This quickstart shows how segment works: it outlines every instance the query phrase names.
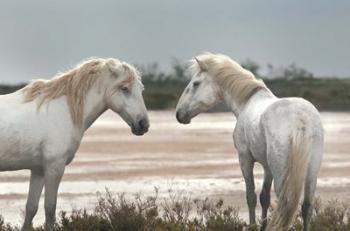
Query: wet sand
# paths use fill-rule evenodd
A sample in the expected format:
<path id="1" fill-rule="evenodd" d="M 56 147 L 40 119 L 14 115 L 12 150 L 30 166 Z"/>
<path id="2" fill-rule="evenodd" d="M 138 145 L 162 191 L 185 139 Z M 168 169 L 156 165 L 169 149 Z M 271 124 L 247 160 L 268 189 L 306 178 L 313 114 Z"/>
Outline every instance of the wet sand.
<path id="1" fill-rule="evenodd" d="M 245 201 L 245 187 L 238 162 L 238 157 L 232 141 L 232 132 L 236 121 L 231 113 L 203 114 L 194 119 L 191 124 L 186 126 L 177 123 L 173 112 L 169 111 L 162 112 L 150 112 L 151 128 L 149 133 L 144 136 L 138 137 L 132 135 L 128 126 L 116 115 L 111 112 L 106 113 L 87 131 L 80 148 L 74 160 L 67 168 L 59 190 L 58 210 L 70 210 L 74 208 L 83 208 L 92 209 L 95 205 L 98 192 L 104 192 L 106 187 L 113 192 L 124 192 L 128 195 L 139 193 L 146 195 L 152 194 L 155 187 L 159 188 L 161 197 L 167 197 L 169 188 L 175 190 L 180 190 L 194 198 L 224 198 L 227 204 L 240 207 L 240 211 L 245 214 L 247 209 Z M 319 176 L 317 194 L 324 201 L 335 198 L 350 204 L 350 113 L 339 113 L 323 112 L 322 117 L 325 130 L 325 153 L 322 168 Z M 22 222 L 28 188 L 29 172 L 25 171 L 0 172 L 0 212 L 4 217 L 6 222 L 17 224 Z M 262 185 L 262 168 L 257 164 L 255 169 L 257 193 Z M 38 214 L 35 219 L 34 224 L 42 224 L 44 217 L 43 196 L 40 202 Z"/>

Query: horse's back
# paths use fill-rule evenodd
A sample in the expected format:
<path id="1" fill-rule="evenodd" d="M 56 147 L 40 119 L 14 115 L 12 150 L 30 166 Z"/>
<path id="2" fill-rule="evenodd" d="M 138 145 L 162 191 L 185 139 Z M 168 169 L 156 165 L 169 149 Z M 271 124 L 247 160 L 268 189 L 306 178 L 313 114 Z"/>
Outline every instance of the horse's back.
<path id="1" fill-rule="evenodd" d="M 279 134 L 281 135 L 290 133 L 292 131 L 301 123 L 311 126 L 314 132 L 322 132 L 322 125 L 320 115 L 317 109 L 308 101 L 304 99 L 300 98 L 281 98 L 269 106 L 264 112 L 261 119 L 261 125 L 267 133 Z"/>
<path id="2" fill-rule="evenodd" d="M 36 111 L 35 107 L 33 107 L 33 103 L 23 103 L 22 91 L 18 91 L 13 93 L 5 95 L 0 95 L 0 127 L 11 126 L 25 126 L 25 124 L 34 124 L 33 118 L 35 117 Z M 21 127 L 24 128 L 26 127 Z"/>

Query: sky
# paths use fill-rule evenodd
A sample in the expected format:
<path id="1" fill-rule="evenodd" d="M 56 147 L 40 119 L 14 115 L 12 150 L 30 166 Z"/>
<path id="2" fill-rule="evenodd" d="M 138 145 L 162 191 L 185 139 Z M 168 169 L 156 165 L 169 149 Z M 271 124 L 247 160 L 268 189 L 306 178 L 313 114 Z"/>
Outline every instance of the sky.
<path id="1" fill-rule="evenodd" d="M 327 76 L 350 77 L 350 13 L 350 0 L 321 0 L 295 1 L 277 0 L 264 1 L 258 0 L 186 0 L 127 0 L 123 1 L 113 0 L 92 1 L 84 0 L 67 0 L 57 1 L 37 0 L 33 1 L 19 0 L 1 0 L 0 5 L 0 83 L 14 83 L 25 82 L 37 78 L 50 78 L 57 73 L 67 70 L 83 59 L 94 56 L 103 57 L 114 57 L 135 64 L 144 65 L 157 62 L 162 70 L 168 71 L 174 58 L 185 61 L 204 51 L 227 54 L 237 61 L 253 60 L 264 67 L 269 63 L 275 66 L 286 66 L 293 63 L 305 68 L 318 76 Z"/>

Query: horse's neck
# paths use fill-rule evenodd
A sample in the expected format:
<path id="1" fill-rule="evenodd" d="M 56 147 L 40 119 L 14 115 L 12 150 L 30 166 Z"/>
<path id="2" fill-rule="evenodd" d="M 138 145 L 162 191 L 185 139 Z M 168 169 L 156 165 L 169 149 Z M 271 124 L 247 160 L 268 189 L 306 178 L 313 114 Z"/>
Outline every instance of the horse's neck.
<path id="1" fill-rule="evenodd" d="M 87 94 L 84 107 L 84 111 L 83 122 L 82 127 L 84 131 L 88 129 L 99 116 L 107 110 L 107 107 L 104 100 L 104 92 L 93 88 L 94 89 L 90 89 L 89 93 Z"/>
<path id="2" fill-rule="evenodd" d="M 272 101 L 276 98 L 270 90 L 266 89 L 261 89 L 255 93 L 249 98 L 247 102 L 239 104 L 235 98 L 230 94 L 225 92 L 224 95 L 224 101 L 227 106 L 233 113 L 237 118 L 247 107 L 252 108 L 259 108 L 263 107 L 266 103 L 264 102 Z"/>
<path id="3" fill-rule="evenodd" d="M 241 110 L 241 106 L 237 103 L 235 98 L 230 94 L 226 92 L 224 92 L 223 97 L 224 102 L 228 108 L 232 111 L 235 116 L 238 117 L 238 114 L 239 116 Z"/>

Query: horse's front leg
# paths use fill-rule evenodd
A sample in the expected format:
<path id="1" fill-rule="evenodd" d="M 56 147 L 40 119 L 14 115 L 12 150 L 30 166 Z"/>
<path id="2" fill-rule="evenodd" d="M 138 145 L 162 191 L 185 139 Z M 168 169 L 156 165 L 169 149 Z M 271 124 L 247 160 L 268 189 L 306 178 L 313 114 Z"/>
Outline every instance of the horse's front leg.
<path id="1" fill-rule="evenodd" d="M 24 223 L 21 230 L 24 231 L 31 230 L 32 225 L 32 221 L 38 209 L 38 205 L 40 198 L 41 193 L 44 185 L 44 175 L 43 170 L 40 169 L 36 170 L 32 170 L 31 173 L 30 183 L 29 190 L 26 207 L 25 218 Z"/>
<path id="2" fill-rule="evenodd" d="M 257 197 L 255 193 L 255 187 L 253 171 L 254 165 L 254 161 L 250 156 L 250 154 L 246 153 L 239 153 L 239 159 L 240 165 L 245 182 L 246 186 L 246 197 L 248 206 L 250 223 L 251 225 L 256 223 L 256 219 L 255 210 L 257 202 Z"/>
<path id="3" fill-rule="evenodd" d="M 54 230 L 56 210 L 57 196 L 59 184 L 62 178 L 65 168 L 65 162 L 63 161 L 59 162 L 55 161 L 54 162 L 48 163 L 45 167 L 45 206 L 45 218 L 46 216 L 45 229 L 48 230 Z"/>
<path id="4" fill-rule="evenodd" d="M 268 209 L 270 205 L 270 194 L 273 177 L 269 169 L 265 168 L 264 171 L 264 179 L 262 189 L 260 196 L 260 201 L 262 209 L 262 225 L 261 229 L 262 231 L 266 229 L 267 223 L 267 215 Z"/>

